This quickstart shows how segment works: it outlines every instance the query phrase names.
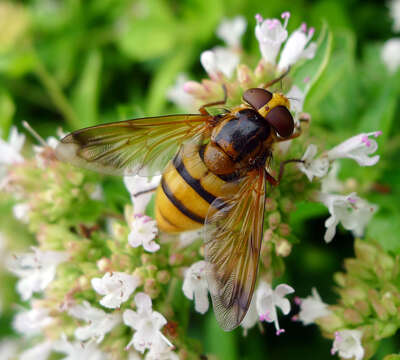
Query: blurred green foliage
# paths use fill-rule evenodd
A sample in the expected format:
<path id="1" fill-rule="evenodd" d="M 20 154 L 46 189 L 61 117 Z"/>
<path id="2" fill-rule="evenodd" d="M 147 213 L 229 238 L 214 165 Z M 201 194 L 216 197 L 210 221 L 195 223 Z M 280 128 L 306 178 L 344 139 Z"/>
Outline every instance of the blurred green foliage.
<path id="1" fill-rule="evenodd" d="M 326 22 L 333 33 L 331 57 L 324 72 L 311 89 L 305 107 L 312 115 L 316 136 L 325 136 L 327 148 L 358 132 L 382 130 L 384 135 L 379 138 L 381 160 L 375 168 L 357 168 L 351 161 L 343 162 L 341 177 L 368 178 L 378 185 L 368 200 L 379 204 L 380 210 L 368 228 L 368 234 L 380 242 L 386 250 L 400 254 L 400 167 L 398 161 L 400 154 L 400 105 L 400 74 L 389 75 L 380 59 L 380 47 L 385 40 L 393 36 L 388 11 L 382 0 L 272 0 L 268 1 L 218 0 L 209 1 L 199 0 L 28 0 L 0 2 L 0 130 L 5 137 L 13 123 L 21 128 L 21 120 L 27 120 L 43 137 L 53 135 L 58 127 L 68 130 L 132 117 L 171 113 L 182 111 L 167 101 L 165 94 L 180 72 L 187 72 L 192 79 L 201 79 L 205 74 L 199 63 L 199 53 L 220 43 L 214 32 L 223 16 L 231 17 L 240 14 L 248 19 L 248 30 L 244 38 L 244 47 L 256 61 L 260 57 L 257 42 L 254 36 L 255 14 L 259 13 L 266 17 L 276 17 L 288 9 L 292 14 L 288 30 L 296 29 L 303 20 L 316 28 L 318 34 Z M 335 297 L 328 279 L 340 269 L 343 258 L 352 255 L 352 237 L 340 234 L 329 247 L 322 242 L 324 208 L 301 203 L 292 222 L 295 234 L 303 239 L 301 246 L 296 247 L 288 261 L 286 281 L 295 284 L 299 297 L 308 295 L 312 286 L 317 286 L 326 302 L 334 302 Z M 207 351 L 220 355 L 222 359 L 291 359 L 313 355 L 319 359 L 328 358 L 330 342 L 322 338 L 315 327 L 304 328 L 296 323 L 282 323 L 287 333 L 277 339 L 271 332 L 260 336 L 258 329 L 254 329 L 242 340 L 239 331 L 223 335 L 210 313 L 202 323 L 196 314 L 193 335 L 203 340 Z M 399 349 L 399 338 L 384 341 L 375 358 L 379 359 Z M 10 315 L 0 321 L 9 324 Z M 0 337 L 5 332 L 1 324 Z"/>

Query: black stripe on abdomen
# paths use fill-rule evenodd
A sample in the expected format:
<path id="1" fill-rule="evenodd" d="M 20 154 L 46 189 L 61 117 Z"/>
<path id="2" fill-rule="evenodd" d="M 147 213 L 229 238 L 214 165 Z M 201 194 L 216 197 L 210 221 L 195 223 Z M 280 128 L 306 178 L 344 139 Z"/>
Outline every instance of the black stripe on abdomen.
<path id="1" fill-rule="evenodd" d="M 174 196 L 164 178 L 162 178 L 161 183 L 162 189 L 167 197 L 176 208 L 185 215 L 192 220 L 201 224 L 204 224 L 205 220 L 206 219 L 194 213 L 190 210 L 179 200 Z"/>
<path id="2" fill-rule="evenodd" d="M 173 160 L 173 165 L 177 171 L 187 184 L 192 187 L 194 191 L 206 201 L 210 204 L 213 204 L 214 207 L 218 209 L 222 208 L 224 206 L 224 202 L 216 198 L 215 196 L 204 189 L 199 180 L 194 178 L 187 170 L 181 156 L 179 151 Z"/>

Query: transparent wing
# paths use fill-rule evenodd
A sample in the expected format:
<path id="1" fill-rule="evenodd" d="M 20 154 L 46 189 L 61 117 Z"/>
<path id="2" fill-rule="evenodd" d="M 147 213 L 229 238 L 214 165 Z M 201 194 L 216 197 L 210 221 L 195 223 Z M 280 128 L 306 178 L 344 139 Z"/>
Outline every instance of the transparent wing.
<path id="1" fill-rule="evenodd" d="M 239 191 L 232 197 L 228 199 L 218 199 L 226 204 L 216 212 L 212 213 L 216 207 L 211 207 L 211 212 L 207 218 L 205 229 L 205 258 L 208 264 L 207 277 L 216 318 L 222 329 L 229 331 L 237 327 L 241 322 L 246 314 L 250 304 L 256 280 L 263 229 L 263 223 L 266 187 L 265 172 L 262 168 L 252 172 L 242 180 Z"/>
<path id="2" fill-rule="evenodd" d="M 61 160 L 69 162 L 75 165 L 108 174 L 123 175 L 129 175 L 138 174 L 146 176 L 154 175 L 161 172 L 183 142 L 205 132 L 207 121 L 211 119 L 211 115 L 191 114 L 144 118 L 124 121 L 95 126 L 75 131 L 64 137 L 56 149 L 56 155 Z"/>

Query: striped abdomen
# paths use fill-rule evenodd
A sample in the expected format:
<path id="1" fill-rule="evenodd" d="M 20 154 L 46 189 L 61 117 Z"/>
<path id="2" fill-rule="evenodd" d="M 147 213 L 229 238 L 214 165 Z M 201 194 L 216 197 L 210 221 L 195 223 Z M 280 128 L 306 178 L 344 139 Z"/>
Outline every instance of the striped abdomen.
<path id="1" fill-rule="evenodd" d="M 235 189 L 237 185 L 227 182 L 210 172 L 204 163 L 200 155 L 198 146 L 193 145 L 185 145 L 167 167 L 164 173 L 156 194 L 156 219 L 160 230 L 167 232 L 179 232 L 197 229 L 203 225 L 209 212 L 216 211 L 218 206 L 223 204 L 219 201 L 214 201 L 219 197 L 223 197 Z M 213 202 L 213 208 L 209 208 Z"/>

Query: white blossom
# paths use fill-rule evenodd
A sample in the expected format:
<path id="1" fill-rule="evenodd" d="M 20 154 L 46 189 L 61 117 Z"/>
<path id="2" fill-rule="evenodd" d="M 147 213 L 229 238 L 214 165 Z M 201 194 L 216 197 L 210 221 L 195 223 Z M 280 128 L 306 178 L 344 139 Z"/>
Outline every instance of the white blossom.
<path id="1" fill-rule="evenodd" d="M 25 224 L 29 222 L 30 206 L 28 203 L 20 203 L 15 205 L 14 205 L 12 209 L 14 217 L 18 220 Z"/>
<path id="2" fill-rule="evenodd" d="M 218 37 L 224 41 L 229 47 L 236 48 L 240 47 L 241 38 L 244 33 L 246 29 L 247 24 L 246 19 L 242 16 L 237 16 L 231 19 L 223 18 L 221 23 L 217 29 L 216 33 Z"/>
<path id="3" fill-rule="evenodd" d="M 256 305 L 259 316 L 260 321 L 274 322 L 276 330 L 276 334 L 278 335 L 285 331 L 284 329 L 280 329 L 278 320 L 277 311 L 276 307 L 280 308 L 284 315 L 287 315 L 290 311 L 291 306 L 289 300 L 284 297 L 289 294 L 294 292 L 293 288 L 286 284 L 280 284 L 273 290 L 270 284 L 262 281 L 259 285 L 255 295 L 256 297 Z"/>
<path id="4" fill-rule="evenodd" d="M 346 329 L 335 333 L 335 337 L 331 351 L 332 356 L 333 355 L 338 352 L 340 357 L 346 359 L 352 359 L 359 360 L 363 359 L 364 355 L 364 349 L 361 344 L 362 332 L 358 330 L 350 330 Z"/>
<path id="5" fill-rule="evenodd" d="M 144 360 L 179 360 L 179 359 L 178 355 L 174 352 L 172 350 L 171 346 L 167 345 L 168 344 L 164 341 L 159 341 L 154 344 L 146 355 Z"/>
<path id="6" fill-rule="evenodd" d="M 54 345 L 54 350 L 58 352 L 62 353 L 66 355 L 62 360 L 106 360 L 107 358 L 106 354 L 100 350 L 97 346 L 95 342 L 91 341 L 85 343 L 81 342 L 69 342 L 65 336 L 63 336 L 62 340 L 57 341 Z"/>
<path id="7" fill-rule="evenodd" d="M 259 319 L 259 315 L 257 311 L 256 300 L 256 296 L 253 296 L 249 306 L 249 308 L 247 312 L 240 325 L 244 328 L 244 334 L 246 337 L 248 329 L 252 328 L 258 321 Z"/>
<path id="8" fill-rule="evenodd" d="M 89 302 L 85 301 L 81 304 L 75 305 L 68 310 L 69 315 L 82 320 L 88 323 L 88 325 L 79 327 L 75 330 L 75 337 L 79 340 L 84 341 L 90 339 L 96 340 L 97 344 L 101 342 L 106 334 L 111 331 L 114 327 L 122 321 L 121 315 L 117 312 L 107 313 L 100 309 L 91 306 Z"/>
<path id="9" fill-rule="evenodd" d="M 31 253 L 16 254 L 8 258 L 7 264 L 7 268 L 20 278 L 17 285 L 17 289 L 23 300 L 28 300 L 34 292 L 41 292 L 52 282 L 56 274 L 56 269 L 59 264 L 67 260 L 68 256 L 67 253 L 55 251 L 42 251 L 35 247 L 32 247 L 33 252 Z"/>
<path id="10" fill-rule="evenodd" d="M 392 16 L 393 22 L 393 31 L 396 32 L 400 32 L 400 0 L 390 0 L 388 4 L 391 18 Z"/>
<path id="11" fill-rule="evenodd" d="M 34 346 L 31 348 L 21 353 L 19 357 L 19 360 L 47 360 L 50 355 L 51 351 L 52 353 L 53 344 L 51 341 L 47 340 Z"/>
<path id="12" fill-rule="evenodd" d="M 280 55 L 280 59 L 278 65 L 278 69 L 284 70 L 293 65 L 299 60 L 304 58 L 307 59 L 312 59 L 315 55 L 316 50 L 317 46 L 315 42 L 310 42 L 311 38 L 312 38 L 315 31 L 313 27 L 307 30 L 307 26 L 304 22 L 300 27 L 292 33 L 288 39 Z"/>
<path id="13" fill-rule="evenodd" d="M 167 97 L 170 101 L 174 103 L 179 107 L 188 111 L 193 109 L 195 101 L 195 99 L 192 95 L 185 91 L 184 86 L 189 80 L 186 74 L 180 73 L 177 78 L 175 84 L 171 87 L 167 89 Z M 151 197 L 151 192 L 150 195 Z"/>
<path id="14" fill-rule="evenodd" d="M 131 246 L 136 248 L 142 245 L 144 249 L 149 252 L 155 252 L 160 249 L 160 245 L 154 241 L 158 231 L 157 227 L 157 223 L 149 217 L 144 215 L 135 215 L 131 224 L 131 231 L 128 236 L 128 241 Z"/>
<path id="15" fill-rule="evenodd" d="M 296 125 L 299 123 L 299 117 L 303 110 L 305 98 L 305 94 L 298 86 L 294 85 L 291 88 L 285 95 L 290 101 L 290 109 L 293 114 L 294 112 L 294 118 Z"/>
<path id="16" fill-rule="evenodd" d="M 339 171 L 340 167 L 339 163 L 335 162 L 334 162 L 331 167 L 331 168 L 328 173 L 321 181 L 321 192 L 326 193 L 332 193 L 339 192 L 343 191 L 344 187 L 344 184 L 338 179 L 337 175 Z"/>
<path id="17" fill-rule="evenodd" d="M 332 194 L 320 193 L 319 200 L 326 205 L 331 216 L 325 221 L 326 232 L 323 239 L 328 243 L 332 240 L 336 232 L 336 227 L 340 222 L 345 229 L 352 231 L 355 236 L 362 236 L 364 232 L 365 227 L 370 220 L 377 209 L 377 206 L 369 203 L 365 200 L 358 197 L 356 193 L 352 193 L 346 196 Z"/>
<path id="18" fill-rule="evenodd" d="M 321 157 L 315 158 L 317 152 L 317 148 L 315 144 L 310 144 L 307 148 L 301 160 L 305 161 L 297 164 L 298 169 L 304 173 L 311 182 L 315 176 L 320 178 L 326 175 L 328 171 L 329 167 L 329 161 L 327 157 Z"/>
<path id="19" fill-rule="evenodd" d="M 144 214 L 147 206 L 151 198 L 152 194 L 151 190 L 158 186 L 161 176 L 155 176 L 151 178 L 135 175 L 133 176 L 124 176 L 124 182 L 127 189 L 130 194 L 133 205 L 133 210 L 135 215 Z"/>
<path id="20" fill-rule="evenodd" d="M 258 13 L 256 16 L 256 20 L 257 22 L 255 30 L 255 34 L 257 39 L 259 43 L 260 50 L 263 58 L 267 63 L 274 64 L 276 63 L 276 59 L 282 44 L 288 37 L 288 33 L 286 29 L 288 21 L 290 17 L 290 13 L 285 11 L 281 16 L 284 20 L 283 25 L 280 20 L 276 19 L 263 19 Z"/>
<path id="21" fill-rule="evenodd" d="M 186 270 L 184 278 L 183 287 L 183 291 L 185 296 L 191 300 L 195 299 L 194 300 L 195 304 L 195 310 L 203 315 L 207 311 L 209 307 L 208 292 L 208 284 L 206 278 L 206 271 L 207 263 L 204 261 L 199 261 L 193 264 L 192 264 L 190 268 Z"/>
<path id="22" fill-rule="evenodd" d="M 139 277 L 131 275 L 121 272 L 108 272 L 101 278 L 93 278 L 91 281 L 93 289 L 99 294 L 104 296 L 100 301 L 101 305 L 107 308 L 119 308 L 121 304 L 127 300 L 140 284 L 140 280 Z"/>
<path id="23" fill-rule="evenodd" d="M 22 162 L 25 160 L 20 153 L 23 147 L 25 140 L 25 134 L 19 134 L 16 127 L 12 127 L 9 135 L 8 142 L 0 138 L 0 166 L 5 165 L 10 165 Z"/>
<path id="24" fill-rule="evenodd" d="M 211 50 L 203 51 L 200 57 L 200 61 L 203 67 L 209 75 L 211 79 L 218 80 L 224 75 L 225 77 L 229 78 L 233 75 L 234 71 L 239 63 L 240 59 L 239 55 L 234 51 L 230 49 L 221 47 L 216 47 Z"/>
<path id="25" fill-rule="evenodd" d="M 388 69 L 390 73 L 394 73 L 399 69 L 400 65 L 400 38 L 394 38 L 387 40 L 384 44 L 381 51 L 381 58 L 383 62 Z M 400 5 L 400 0 L 399 3 Z"/>
<path id="26" fill-rule="evenodd" d="M 138 293 L 135 297 L 135 303 L 137 308 L 137 312 L 130 310 L 125 310 L 123 314 L 123 320 L 125 324 L 135 330 L 135 333 L 132 339 L 128 344 L 126 348 L 128 349 L 133 345 L 136 350 L 142 353 L 147 349 L 151 351 L 154 346 L 157 350 L 161 345 L 158 343 L 163 342 L 172 347 L 172 345 L 166 337 L 160 331 L 167 322 L 163 315 L 158 312 L 152 310 L 152 302 L 150 297 L 144 293 Z"/>
<path id="27" fill-rule="evenodd" d="M 379 130 L 374 132 L 366 133 L 362 133 L 350 138 L 327 152 L 328 159 L 333 160 L 343 158 L 349 158 L 354 160 L 361 166 L 371 166 L 376 164 L 379 160 L 379 155 L 369 156 L 376 152 L 378 146 L 376 141 L 369 137 L 377 137 L 382 134 Z"/>
<path id="28" fill-rule="evenodd" d="M 328 309 L 328 305 L 323 302 L 320 297 L 315 286 L 312 290 L 312 295 L 300 300 L 300 311 L 298 315 L 298 319 L 303 322 L 304 325 L 308 325 L 313 323 L 317 319 L 328 315 L 332 312 Z"/>
<path id="29" fill-rule="evenodd" d="M 0 341 L 0 359 L 5 360 L 10 360 L 15 359 L 18 349 L 17 341 L 5 339 Z"/>
<path id="30" fill-rule="evenodd" d="M 46 327 L 53 323 L 54 319 L 49 316 L 49 310 L 44 308 L 31 308 L 33 309 L 20 312 L 14 317 L 13 322 L 13 326 L 15 330 L 23 334 L 28 335 L 35 335 L 40 334 L 41 330 Z"/>

